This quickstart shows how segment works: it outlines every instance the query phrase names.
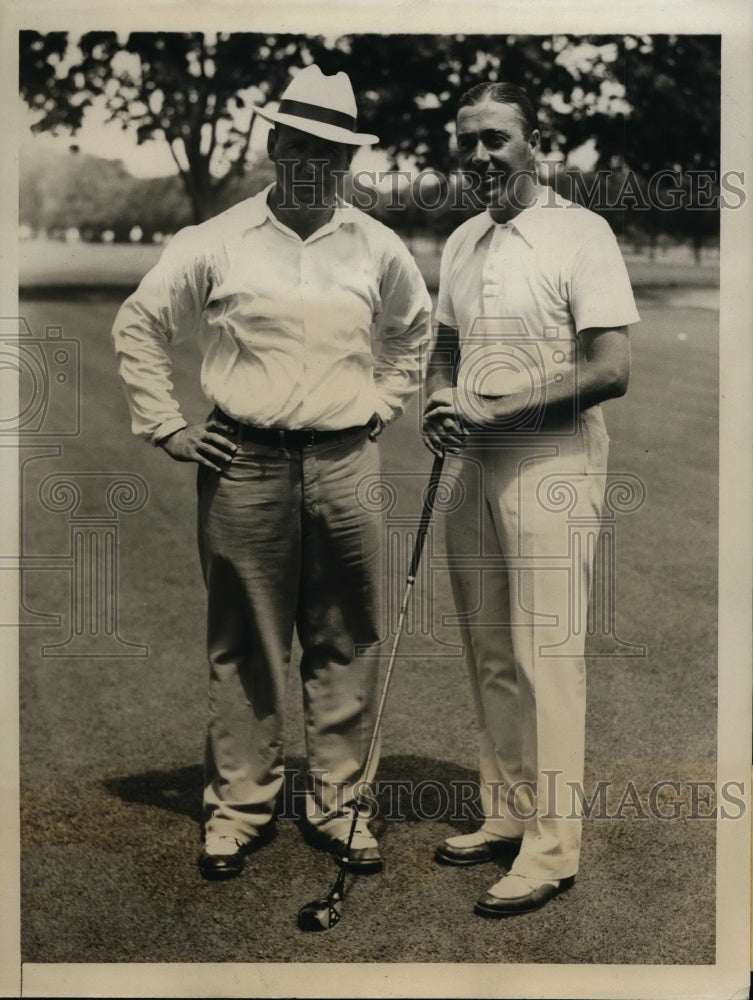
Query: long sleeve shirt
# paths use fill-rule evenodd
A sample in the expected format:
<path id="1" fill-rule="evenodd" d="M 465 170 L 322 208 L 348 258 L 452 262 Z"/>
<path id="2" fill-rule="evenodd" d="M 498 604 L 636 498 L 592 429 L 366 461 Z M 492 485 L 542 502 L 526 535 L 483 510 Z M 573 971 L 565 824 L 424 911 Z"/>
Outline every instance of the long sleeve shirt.
<path id="1" fill-rule="evenodd" d="M 195 337 L 201 350 L 201 386 L 208 399 L 238 421 L 265 427 L 334 430 L 366 424 L 376 412 L 386 424 L 399 415 L 418 386 L 423 353 L 431 336 L 431 302 L 417 265 L 401 240 L 387 227 L 346 203 L 339 203 L 331 220 L 304 240 L 277 220 L 267 206 L 268 189 L 206 222 L 180 231 L 116 315 L 112 336 L 136 434 L 155 444 L 187 424 L 173 395 L 168 344 Z"/>

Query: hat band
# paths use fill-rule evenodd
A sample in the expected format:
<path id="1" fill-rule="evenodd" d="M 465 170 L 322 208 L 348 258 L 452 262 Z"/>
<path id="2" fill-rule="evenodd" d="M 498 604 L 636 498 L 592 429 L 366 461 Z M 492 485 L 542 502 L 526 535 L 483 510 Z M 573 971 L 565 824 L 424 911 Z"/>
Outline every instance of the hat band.
<path id="1" fill-rule="evenodd" d="M 291 115 L 308 119 L 342 128 L 355 133 L 356 119 L 346 113 L 295 100 L 284 99 L 279 102 L 278 113 Z"/>

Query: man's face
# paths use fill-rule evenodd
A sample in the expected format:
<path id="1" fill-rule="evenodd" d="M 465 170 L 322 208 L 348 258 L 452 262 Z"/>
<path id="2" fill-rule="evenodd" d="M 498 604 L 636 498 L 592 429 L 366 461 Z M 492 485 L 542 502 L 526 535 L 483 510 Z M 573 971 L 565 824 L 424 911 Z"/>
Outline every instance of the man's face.
<path id="1" fill-rule="evenodd" d="M 342 186 L 342 179 L 348 171 L 354 148 L 345 144 L 320 138 L 285 125 L 278 125 L 270 131 L 268 141 L 268 153 L 276 168 L 276 179 L 286 205 L 290 207 L 313 208 L 329 203 Z"/>
<path id="2" fill-rule="evenodd" d="M 529 138 L 525 137 L 519 110 L 516 106 L 488 100 L 480 104 L 460 108 L 457 119 L 457 143 L 459 163 L 463 172 L 471 176 L 482 202 L 488 206 L 495 221 L 504 221 L 516 215 L 526 204 L 525 197 L 534 168 L 534 153 L 539 137 L 539 130 L 534 130 Z"/>

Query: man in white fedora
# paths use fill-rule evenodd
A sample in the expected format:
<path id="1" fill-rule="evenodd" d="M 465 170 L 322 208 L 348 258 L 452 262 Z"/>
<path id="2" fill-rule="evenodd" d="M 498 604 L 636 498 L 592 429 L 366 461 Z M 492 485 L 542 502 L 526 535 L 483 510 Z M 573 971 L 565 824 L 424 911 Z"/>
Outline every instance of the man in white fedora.
<path id="1" fill-rule="evenodd" d="M 293 633 L 299 637 L 308 764 L 304 829 L 311 842 L 344 859 L 358 785 L 374 776 L 363 772 L 375 714 L 378 662 L 366 652 L 380 638 L 382 543 L 381 516 L 358 503 L 357 484 L 379 472 L 377 437 L 383 427 L 401 414 L 418 384 L 421 352 L 430 335 L 430 298 L 414 260 L 394 232 L 343 201 L 338 191 L 356 149 L 379 140 L 357 131 L 355 97 L 347 74 L 325 75 L 314 65 L 297 72 L 275 111 L 256 109 L 272 124 L 267 147 L 277 177 L 267 189 L 206 222 L 180 231 L 118 313 L 112 333 L 135 434 L 162 448 L 173 460 L 198 463 L 198 535 L 201 564 L 208 594 L 209 715 L 206 741 L 203 844 L 198 865 L 205 878 L 229 878 L 242 872 L 246 855 L 271 837 L 284 775 L 283 718 Z M 213 408 L 207 419 L 189 426 L 172 391 L 168 347 L 180 339 L 195 339 L 202 353 L 201 386 Z M 373 871 L 382 867 L 379 846 L 363 817 L 358 823 L 346 864 L 356 871 Z"/>

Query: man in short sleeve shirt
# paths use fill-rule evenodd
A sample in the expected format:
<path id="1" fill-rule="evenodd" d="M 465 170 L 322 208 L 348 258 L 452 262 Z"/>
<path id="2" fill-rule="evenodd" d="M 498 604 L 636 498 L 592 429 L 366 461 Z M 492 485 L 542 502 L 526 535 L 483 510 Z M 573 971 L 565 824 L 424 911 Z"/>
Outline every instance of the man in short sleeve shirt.
<path id="1" fill-rule="evenodd" d="M 482 826 L 475 833 L 451 837 L 437 847 L 437 861 L 464 866 L 498 857 L 510 868 L 476 903 L 476 912 L 487 917 L 507 916 L 536 909 L 572 885 L 579 866 L 581 826 L 576 788 L 582 787 L 585 735 L 585 680 L 584 643 L 594 547 L 572 541 L 588 534 L 571 532 L 573 524 L 598 526 L 604 491 L 609 441 L 599 403 L 625 393 L 629 374 L 628 325 L 639 320 L 623 260 L 610 226 L 594 213 L 570 203 L 536 181 L 534 156 L 539 137 L 536 112 L 524 90 L 505 83 L 474 87 L 462 98 L 456 126 L 460 167 L 475 180 L 488 210 L 461 225 L 449 238 L 442 259 L 437 314 L 439 329 L 428 371 L 424 433 L 429 448 L 456 454 L 453 464 L 464 501 L 447 516 L 447 550 L 454 596 L 464 641 L 479 725 Z"/>
<path id="2" fill-rule="evenodd" d="M 249 852 L 269 839 L 283 782 L 283 724 L 293 633 L 300 639 L 307 763 L 306 837 L 356 871 L 374 871 L 382 867 L 379 847 L 362 815 L 347 846 L 358 785 L 372 778 L 365 765 L 376 712 L 377 660 L 362 655 L 381 635 L 382 517 L 358 500 L 362 484 L 379 475 L 377 436 L 384 425 L 399 417 L 418 385 L 421 350 L 430 336 L 431 301 L 414 260 L 394 232 L 342 201 L 337 191 L 356 148 L 379 140 L 356 130 L 356 101 L 346 73 L 325 76 L 313 65 L 296 74 L 276 110 L 256 109 L 274 124 L 267 141 L 276 176 L 270 187 L 215 218 L 177 234 L 158 263 L 119 311 L 112 333 L 135 432 L 177 460 L 198 462 L 199 549 L 208 598 L 209 703 L 204 794 L 205 838 L 198 865 L 204 878 L 219 879 L 239 875 Z M 167 347 L 181 339 L 194 339 L 201 351 L 201 387 L 213 408 L 206 420 L 189 426 L 173 396 Z"/>

